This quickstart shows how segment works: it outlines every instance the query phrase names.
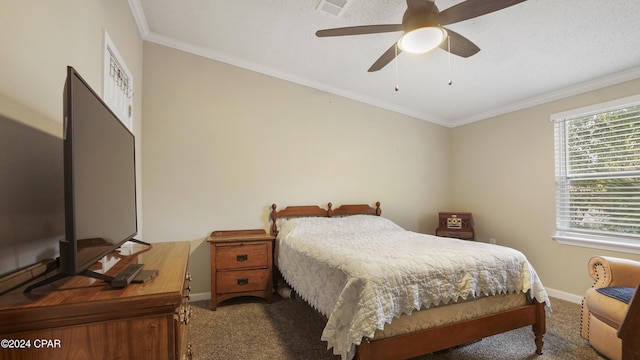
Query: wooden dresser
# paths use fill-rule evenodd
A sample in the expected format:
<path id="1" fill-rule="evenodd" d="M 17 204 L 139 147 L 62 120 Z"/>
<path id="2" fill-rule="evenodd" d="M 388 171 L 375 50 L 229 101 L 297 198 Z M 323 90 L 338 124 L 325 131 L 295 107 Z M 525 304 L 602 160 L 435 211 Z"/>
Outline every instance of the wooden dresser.
<path id="1" fill-rule="evenodd" d="M 165 359 L 186 360 L 191 358 L 188 329 L 191 307 L 189 303 L 190 277 L 187 271 L 190 247 L 188 242 L 154 243 L 151 249 L 134 252 L 149 246 L 134 245 L 133 255 L 126 255 L 116 252 L 108 256 L 108 263 L 116 263 L 106 274 L 115 275 L 132 263 L 144 263 L 146 269 L 160 271 L 154 278 L 143 284 L 132 284 L 122 289 L 113 289 L 103 281 L 81 276 L 70 277 L 35 289 L 29 294 L 24 294 L 22 287 L 0 296 L 0 339 L 12 339 L 8 342 L 3 340 L 0 356 L 2 360 L 15 359 Z"/>
<path id="2" fill-rule="evenodd" d="M 210 244 L 211 268 L 211 309 L 216 310 L 217 304 L 228 299 L 241 296 L 255 296 L 265 298 L 270 304 L 272 300 L 273 286 L 273 244 L 276 237 L 267 234 L 262 228 L 253 230 L 237 230 L 213 231 L 207 239 Z"/>

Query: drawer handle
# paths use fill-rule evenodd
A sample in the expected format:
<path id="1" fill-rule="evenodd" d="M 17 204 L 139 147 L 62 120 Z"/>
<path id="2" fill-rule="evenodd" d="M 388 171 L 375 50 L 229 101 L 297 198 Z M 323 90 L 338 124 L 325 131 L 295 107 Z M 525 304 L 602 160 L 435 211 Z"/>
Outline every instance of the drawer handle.
<path id="1" fill-rule="evenodd" d="M 249 279 L 247 278 L 241 278 L 237 279 L 237 284 L 240 285 L 245 285 L 249 283 Z"/>
<path id="2" fill-rule="evenodd" d="M 248 255 L 247 254 L 243 254 L 241 255 L 237 255 L 237 257 L 236 257 L 238 262 L 245 261 L 249 260 L 248 259 Z"/>

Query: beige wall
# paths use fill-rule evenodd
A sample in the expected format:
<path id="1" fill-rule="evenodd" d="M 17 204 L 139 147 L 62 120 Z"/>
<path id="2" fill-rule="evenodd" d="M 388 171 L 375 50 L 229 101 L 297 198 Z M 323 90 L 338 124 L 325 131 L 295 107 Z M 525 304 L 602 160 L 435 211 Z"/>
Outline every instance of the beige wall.
<path id="1" fill-rule="evenodd" d="M 268 212 L 270 204 L 287 205 L 366 203 L 382 202 L 383 214 L 409 229 L 434 233 L 438 211 L 447 208 L 449 201 L 449 129 L 299 85 L 150 43 L 145 43 L 144 54 L 143 192 L 145 241 L 193 241 L 190 267 L 194 276 L 193 293 L 209 292 L 209 248 L 204 239 L 211 230 L 254 228 L 268 228 Z"/>
<path id="2" fill-rule="evenodd" d="M 478 238 L 483 242 L 495 237 L 498 243 L 521 250 L 530 260 L 541 277 L 546 287 L 580 296 L 591 284 L 587 271 L 587 261 L 591 256 L 600 255 L 618 256 L 640 260 L 640 256 L 558 244 L 551 237 L 555 231 L 554 136 L 553 124 L 550 120 L 551 114 L 637 94 L 640 87 L 640 80 L 629 82 L 504 115 L 452 129 L 452 165 L 453 208 L 473 211 Z"/>
<path id="3" fill-rule="evenodd" d="M 58 0 L 54 1 L 40 0 L 17 1 L 0 0 L 0 114 L 57 136 L 62 136 L 63 102 L 63 91 L 67 65 L 73 66 L 98 94 L 102 95 L 103 33 L 106 30 L 134 77 L 133 131 L 137 136 L 136 152 L 140 153 L 140 134 L 142 114 L 142 41 L 126 0 Z M 142 177 L 140 164 L 138 159 L 138 178 Z"/>
<path id="4" fill-rule="evenodd" d="M 62 124 L 62 96 L 67 64 L 74 66 L 95 91 L 102 94 L 103 29 L 107 31 L 126 62 L 136 81 L 134 91 L 141 95 L 142 73 L 142 41 L 126 0 L 109 1 L 97 0 L 78 1 L 68 0 L 47 1 L 43 0 L 15 1 L 0 0 L 0 104 L 0 113 L 22 122 L 29 122 L 38 117 L 34 125 L 50 121 Z M 134 117 L 138 127 L 141 119 L 141 102 L 135 101 Z M 56 128 L 61 135 L 61 126 L 51 126 Z"/>
<path id="5" fill-rule="evenodd" d="M 143 45 L 126 1 L 83 0 L 25 1 L 0 0 L 0 114 L 60 136 L 61 132 L 62 94 L 66 65 L 73 65 L 96 91 L 101 92 L 103 29 L 110 35 L 134 76 L 134 131 L 145 145 L 142 151 L 138 142 L 138 163 L 143 169 L 140 177 L 145 241 L 191 240 L 195 293 L 208 292 L 208 249 L 203 240 L 209 231 L 219 229 L 267 227 L 268 205 L 274 202 L 280 205 L 303 204 L 382 202 L 383 214 L 409 229 L 433 233 L 438 210 L 473 211 L 479 240 L 497 239 L 499 243 L 520 249 L 530 258 L 547 287 L 579 296 L 590 284 L 586 274 L 586 261 L 591 255 L 604 254 L 639 259 L 639 256 L 560 245 L 551 239 L 554 229 L 553 129 L 549 114 L 638 93 L 640 80 L 596 91 L 452 129 L 448 129 L 329 94 L 149 43 Z M 141 121 L 144 110 L 144 129 Z"/>

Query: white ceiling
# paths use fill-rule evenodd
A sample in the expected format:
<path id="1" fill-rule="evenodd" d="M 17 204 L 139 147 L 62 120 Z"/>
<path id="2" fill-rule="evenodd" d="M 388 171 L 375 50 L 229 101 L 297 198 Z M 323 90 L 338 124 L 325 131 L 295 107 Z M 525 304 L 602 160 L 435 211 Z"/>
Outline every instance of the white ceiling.
<path id="1" fill-rule="evenodd" d="M 318 10 L 319 0 L 128 0 L 143 39 L 346 97 L 445 126 L 453 127 L 545 102 L 640 77 L 640 0 L 530 0 L 494 13 L 448 26 L 481 47 L 480 53 L 466 59 L 451 55 L 440 49 L 421 55 L 403 53 L 379 72 L 367 73 L 369 66 L 398 39 L 401 32 L 353 36 L 317 38 L 314 33 L 320 29 L 360 25 L 400 23 L 406 7 L 406 0 L 349 0 L 342 15 L 336 16 Z M 440 12 L 463 1 L 457 0 L 435 0 Z"/>

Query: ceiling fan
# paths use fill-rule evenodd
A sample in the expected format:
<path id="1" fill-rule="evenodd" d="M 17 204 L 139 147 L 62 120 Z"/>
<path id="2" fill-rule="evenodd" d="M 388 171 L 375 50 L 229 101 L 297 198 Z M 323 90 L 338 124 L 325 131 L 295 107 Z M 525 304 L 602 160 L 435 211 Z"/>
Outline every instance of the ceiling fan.
<path id="1" fill-rule="evenodd" d="M 418 53 L 424 53 L 438 46 L 446 51 L 465 58 L 475 54 L 481 49 L 472 42 L 463 36 L 443 26 L 485 15 L 520 3 L 527 0 L 468 0 L 448 8 L 440 12 L 435 4 L 435 0 L 407 0 L 407 9 L 404 14 L 401 24 L 383 24 L 346 27 L 321 30 L 316 32 L 316 36 L 325 37 L 370 34 L 403 31 L 401 38 L 379 57 L 367 71 L 371 72 L 378 71 L 388 64 L 402 51 Z M 450 41 L 445 42 L 448 36 Z"/>

